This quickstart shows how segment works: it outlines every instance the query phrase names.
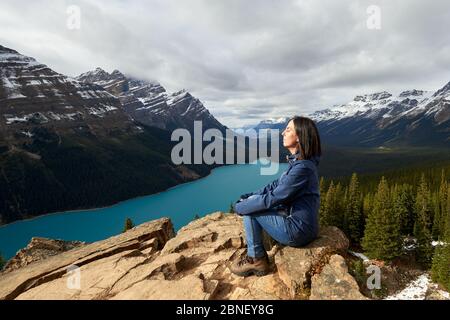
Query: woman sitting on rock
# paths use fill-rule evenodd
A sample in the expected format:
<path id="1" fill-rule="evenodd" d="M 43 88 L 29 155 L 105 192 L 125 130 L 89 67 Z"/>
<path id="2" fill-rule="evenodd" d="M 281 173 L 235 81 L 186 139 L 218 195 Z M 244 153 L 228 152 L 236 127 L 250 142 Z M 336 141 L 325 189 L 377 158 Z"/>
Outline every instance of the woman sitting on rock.
<path id="1" fill-rule="evenodd" d="M 243 220 L 247 243 L 247 254 L 233 263 L 230 270 L 240 276 L 246 276 L 254 274 L 260 276 L 267 274 L 270 270 L 267 254 L 263 246 L 262 231 L 264 230 L 274 239 L 283 245 L 292 246 L 303 246 L 314 240 L 318 234 L 318 214 L 320 203 L 320 197 L 318 173 L 318 166 L 321 156 L 321 148 L 320 137 L 316 125 L 310 118 L 296 116 L 289 120 L 287 127 L 283 132 L 283 146 L 289 150 L 290 154 L 287 158 L 289 165 L 288 169 L 279 178 L 258 191 L 241 196 L 239 201 L 234 205 L 234 209 L 237 214 L 243 216 Z"/>

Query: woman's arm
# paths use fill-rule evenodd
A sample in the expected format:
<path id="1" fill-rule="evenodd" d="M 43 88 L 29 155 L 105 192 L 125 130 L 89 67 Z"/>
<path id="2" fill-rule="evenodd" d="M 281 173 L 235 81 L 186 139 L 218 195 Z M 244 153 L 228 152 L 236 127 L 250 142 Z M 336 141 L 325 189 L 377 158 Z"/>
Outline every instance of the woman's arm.
<path id="1" fill-rule="evenodd" d="M 264 187 L 254 192 L 241 195 L 240 198 L 242 199 L 246 199 L 251 196 L 254 195 L 259 195 L 264 194 L 270 191 L 271 191 L 278 186 L 279 182 L 279 179 L 276 179 Z"/>
<path id="2" fill-rule="evenodd" d="M 310 174 L 310 169 L 302 166 L 294 166 L 289 172 L 281 184 L 277 184 L 272 190 L 262 194 L 255 194 L 235 204 L 235 209 L 236 213 L 242 215 L 250 214 L 256 212 L 266 210 L 276 206 L 288 200 L 308 184 L 308 177 Z"/>

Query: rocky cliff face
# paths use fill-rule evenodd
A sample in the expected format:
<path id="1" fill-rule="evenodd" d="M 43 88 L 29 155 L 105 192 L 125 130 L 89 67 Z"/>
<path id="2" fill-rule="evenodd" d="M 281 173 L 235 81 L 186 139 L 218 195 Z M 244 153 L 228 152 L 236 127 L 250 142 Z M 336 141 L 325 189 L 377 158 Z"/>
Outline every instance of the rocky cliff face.
<path id="1" fill-rule="evenodd" d="M 38 237 L 33 237 L 27 247 L 19 250 L 13 258 L 9 260 L 2 270 L 5 273 L 10 272 L 14 270 L 19 269 L 33 262 L 45 259 L 47 258 L 69 250 L 82 245 L 86 243 L 79 241 L 68 241 L 49 239 Z"/>
<path id="2" fill-rule="evenodd" d="M 14 50 L 0 46 L 0 145 L 18 145 L 31 141 L 34 136 L 38 134 L 36 130 L 46 128 L 58 133 L 72 133 L 88 135 L 109 135 L 115 131 L 132 131 L 137 132 L 138 130 L 131 120 L 121 109 L 120 100 L 98 85 L 83 83 L 54 71 L 45 65 L 32 58 L 20 54 Z"/>
<path id="3" fill-rule="evenodd" d="M 340 254 L 345 252 L 349 244 L 348 240 L 340 230 L 334 227 L 324 228 L 314 242 L 303 248 L 293 248 L 276 245 L 270 248 L 269 255 L 274 272 L 262 277 L 251 276 L 244 278 L 233 275 L 228 268 L 232 261 L 245 253 L 245 236 L 243 232 L 242 217 L 218 212 L 192 222 L 175 234 L 170 220 L 165 218 L 145 223 L 115 237 L 89 244 L 79 244 L 68 251 L 46 257 L 34 253 L 32 246 L 25 252 L 19 252 L 15 259 L 16 268 L 4 271 L 0 276 L 0 299 L 366 299 L 360 292 L 355 279 L 348 273 L 345 261 Z M 34 248 L 38 242 L 50 243 L 44 239 L 35 239 Z M 74 283 L 74 277 L 79 280 L 79 286 L 68 285 Z M 25 257 L 28 262 L 19 262 Z"/>
<path id="4" fill-rule="evenodd" d="M 140 80 L 126 76 L 117 70 L 109 73 L 100 68 L 81 74 L 76 78 L 81 82 L 87 84 L 100 86 L 119 99 L 124 109 L 129 116 L 142 123 L 148 125 L 171 131 L 178 128 L 184 128 L 193 132 L 193 125 L 194 121 L 202 121 L 203 129 L 215 128 L 225 133 L 226 127 L 219 122 L 208 110 L 201 101 L 193 96 L 185 90 L 170 93 L 162 86 L 158 83 Z"/>
<path id="5" fill-rule="evenodd" d="M 211 168 L 205 165 L 195 166 L 175 166 L 171 160 L 171 150 L 174 144 L 170 139 L 171 133 L 165 130 L 136 123 L 125 111 L 120 99 L 97 84 L 81 82 L 57 72 L 32 58 L 0 45 L 0 224 L 51 212 L 106 206 L 128 199 L 161 191 L 183 182 L 189 181 L 208 174 Z M 109 77 L 120 78 L 120 73 L 98 75 L 107 89 L 114 93 L 123 91 L 123 86 L 139 86 L 135 81 L 116 81 L 113 86 L 107 85 Z M 141 95 L 148 91 L 157 92 L 158 88 L 148 87 L 141 83 Z"/>

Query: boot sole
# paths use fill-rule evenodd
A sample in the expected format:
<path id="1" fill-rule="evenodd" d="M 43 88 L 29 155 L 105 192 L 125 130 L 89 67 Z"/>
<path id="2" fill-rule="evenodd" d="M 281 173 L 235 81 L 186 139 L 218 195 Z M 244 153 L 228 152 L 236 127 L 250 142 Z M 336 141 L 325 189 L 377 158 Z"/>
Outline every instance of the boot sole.
<path id="1" fill-rule="evenodd" d="M 249 271 L 238 273 L 234 273 L 239 276 L 246 277 L 253 275 L 256 275 L 258 277 L 264 276 L 270 273 L 268 272 L 270 271 L 257 271 L 249 270 Z"/>

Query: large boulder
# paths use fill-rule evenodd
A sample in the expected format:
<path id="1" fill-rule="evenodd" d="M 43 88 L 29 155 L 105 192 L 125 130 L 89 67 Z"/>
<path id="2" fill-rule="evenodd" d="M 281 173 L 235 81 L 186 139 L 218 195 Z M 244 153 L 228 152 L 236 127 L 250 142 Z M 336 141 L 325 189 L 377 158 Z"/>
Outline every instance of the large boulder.
<path id="1" fill-rule="evenodd" d="M 304 248 L 293 248 L 274 245 L 268 253 L 274 272 L 262 277 L 251 276 L 244 278 L 232 274 L 229 269 L 232 261 L 245 254 L 245 235 L 241 216 L 217 212 L 193 221 L 174 234 L 172 224 L 169 219 L 164 218 L 140 225 L 118 236 L 69 250 L 28 264 L 0 276 L 0 299 L 7 299 L 234 299 L 296 299 L 309 298 L 311 278 L 322 270 L 329 271 L 326 264 L 334 263 L 330 256 L 348 248 L 348 240 L 339 229 L 332 227 L 322 229 L 318 239 Z M 335 277 L 342 276 L 344 281 L 350 281 L 349 274 L 343 272 Z"/>
<path id="2" fill-rule="evenodd" d="M 317 239 L 308 245 L 302 248 L 285 247 L 278 251 L 275 256 L 275 263 L 277 267 L 279 276 L 289 290 L 291 298 L 308 296 L 310 286 L 311 276 L 326 263 L 328 259 L 332 254 L 346 251 L 349 245 L 349 241 L 343 232 L 336 227 L 326 227 L 321 230 Z"/>
<path id="3" fill-rule="evenodd" d="M 310 300 L 363 300 L 368 299 L 360 293 L 358 284 L 354 278 L 349 274 L 347 265 L 343 257 L 339 255 L 333 255 L 329 260 L 328 264 L 325 265 L 320 274 L 317 274 L 312 277 L 311 291 Z"/>

